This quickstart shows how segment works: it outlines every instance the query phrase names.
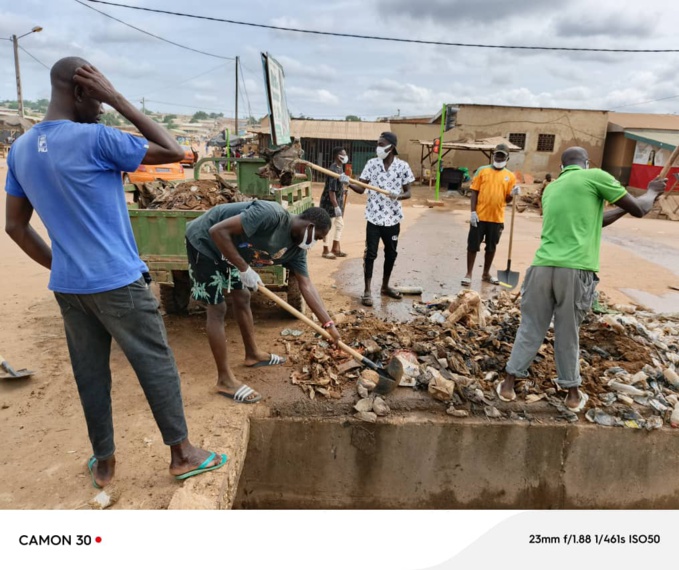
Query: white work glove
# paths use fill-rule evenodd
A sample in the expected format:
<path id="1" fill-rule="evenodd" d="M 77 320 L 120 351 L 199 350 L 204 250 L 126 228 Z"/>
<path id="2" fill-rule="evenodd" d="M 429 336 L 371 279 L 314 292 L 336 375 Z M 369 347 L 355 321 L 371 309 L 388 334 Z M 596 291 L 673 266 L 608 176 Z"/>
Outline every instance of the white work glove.
<path id="1" fill-rule="evenodd" d="M 342 217 L 342 209 L 338 206 L 334 208 L 335 217 L 340 218 Z"/>
<path id="2" fill-rule="evenodd" d="M 389 191 L 389 197 L 393 200 L 397 200 L 398 198 L 401 194 L 400 190 L 399 190 L 394 189 Z"/>
<path id="3" fill-rule="evenodd" d="M 478 213 L 477 215 L 476 211 L 473 211 L 471 214 L 470 223 L 473 227 L 477 227 L 479 220 Z"/>
<path id="4" fill-rule="evenodd" d="M 521 194 L 521 190 L 519 186 L 515 186 L 511 191 L 510 195 L 514 197 L 514 196 L 518 196 Z"/>
<path id="5" fill-rule="evenodd" d="M 345 174 L 341 174 L 338 179 L 340 183 L 345 184 L 349 184 L 351 179 L 350 178 L 349 176 Z"/>
<path id="6" fill-rule="evenodd" d="M 245 272 L 240 272 L 240 279 L 244 287 L 245 287 L 251 290 L 257 290 L 259 283 L 263 284 L 260 276 L 249 266 Z"/>

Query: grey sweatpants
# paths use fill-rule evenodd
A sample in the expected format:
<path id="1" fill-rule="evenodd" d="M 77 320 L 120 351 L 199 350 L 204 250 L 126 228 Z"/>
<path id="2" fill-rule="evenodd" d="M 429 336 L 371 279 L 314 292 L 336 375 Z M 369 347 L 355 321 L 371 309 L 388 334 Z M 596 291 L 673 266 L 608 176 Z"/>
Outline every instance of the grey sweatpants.
<path id="1" fill-rule="evenodd" d="M 520 378 L 528 377 L 528 369 L 543 342 L 553 316 L 554 317 L 555 359 L 559 385 L 565 389 L 579 386 L 581 382 L 579 367 L 579 328 L 586 314 L 591 308 L 598 279 L 595 272 L 564 268 L 531 266 L 528 270 L 522 287 L 521 322 L 506 369 L 508 373 Z"/>

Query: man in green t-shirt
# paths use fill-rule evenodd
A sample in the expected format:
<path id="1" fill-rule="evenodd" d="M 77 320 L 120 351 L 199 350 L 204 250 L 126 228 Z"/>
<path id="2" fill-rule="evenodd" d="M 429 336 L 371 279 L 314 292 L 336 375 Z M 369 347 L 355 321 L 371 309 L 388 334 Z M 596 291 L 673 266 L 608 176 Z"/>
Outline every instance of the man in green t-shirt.
<path id="1" fill-rule="evenodd" d="M 307 252 L 318 239 L 323 239 L 330 229 L 331 221 L 326 211 L 317 207 L 310 208 L 299 215 L 292 215 L 277 203 L 259 200 L 216 206 L 187 225 L 186 242 L 193 298 L 207 303 L 207 335 L 218 371 L 217 392 L 240 403 L 256 403 L 262 396 L 235 377 L 229 365 L 224 324 L 226 306 L 223 291 L 231 294 L 235 315 L 245 346 L 245 365 L 253 368 L 283 364 L 285 358 L 259 350 L 255 340 L 253 316 L 250 307 L 250 290 L 255 290 L 262 281 L 253 268 L 281 264 L 293 272 L 306 303 L 335 340 L 339 340 L 339 334 L 328 314 L 318 293 L 310 280 L 307 265 Z"/>
<path id="2" fill-rule="evenodd" d="M 559 386 L 568 392 L 565 401 L 567 408 L 577 413 L 584 408 L 588 398 L 579 388 L 581 381 L 579 369 L 579 326 L 591 307 L 598 278 L 601 229 L 628 213 L 639 219 L 650 212 L 655 201 L 664 191 L 667 179 L 655 179 L 649 184 L 647 192 L 639 198 L 634 198 L 609 174 L 599 169 L 590 169 L 587 150 L 572 146 L 562 154 L 562 171 L 559 177 L 546 188 L 543 197 L 543 225 L 540 246 L 522 284 L 521 322 L 506 369 L 507 374 L 504 381 L 497 384 L 496 390 L 501 400 L 510 402 L 516 398 L 514 387 L 517 378 L 528 377 L 528 368 L 537 354 L 553 317 L 555 340 L 554 351 Z M 618 207 L 604 214 L 604 202 L 614 204 Z"/>

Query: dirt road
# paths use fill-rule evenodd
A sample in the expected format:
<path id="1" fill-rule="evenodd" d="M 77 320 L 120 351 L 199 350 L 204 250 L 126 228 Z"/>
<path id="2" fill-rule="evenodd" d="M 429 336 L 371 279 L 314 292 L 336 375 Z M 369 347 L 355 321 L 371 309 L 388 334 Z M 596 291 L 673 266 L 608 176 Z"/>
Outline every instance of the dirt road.
<path id="1" fill-rule="evenodd" d="M 0 236 L 0 302 L 1 311 L 0 352 L 14 365 L 39 371 L 31 380 L 0 381 L 0 508 L 79 508 L 94 495 L 84 466 L 90 452 L 83 416 L 72 377 L 59 310 L 47 287 L 48 273 L 27 258 L 3 232 Z M 134 374 L 119 349 L 115 346 L 111 357 L 118 465 L 117 478 L 123 494 L 115 508 L 166 509 L 178 485 L 167 473 L 168 455 Z M 674 245 L 679 237 L 679 224 L 665 221 L 624 219 L 606 231 L 602 252 L 601 289 L 618 301 L 627 301 L 630 295 L 649 304 L 659 303 L 675 311 L 675 297 L 660 299 L 670 285 L 679 284 L 679 252 Z M 464 274 L 468 200 L 463 198 L 445 199 L 445 208 L 427 209 L 424 200 L 431 195 L 427 189 L 416 189 L 414 198 L 407 206 L 394 278 L 397 283 L 419 285 L 425 288 L 425 299 L 437 294 L 455 293 Z M 166 318 L 169 337 L 181 374 L 192 441 L 224 450 L 237 427 L 236 419 L 250 410 L 212 395 L 215 373 L 205 334 L 202 315 Z M 351 194 L 343 247 L 350 255 L 344 260 L 323 260 L 320 243 L 310 254 L 311 274 L 330 310 L 359 306 L 364 228 L 362 197 Z M 255 373 L 242 367 L 242 348 L 236 325 L 229 320 L 227 331 L 237 374 L 265 395 L 264 406 L 279 399 L 303 401 L 306 397 L 289 383 L 289 368 L 261 369 Z M 513 267 L 524 275 L 539 241 L 540 217 L 526 212 L 518 216 Z M 292 324 L 279 311 L 269 315 L 260 311 L 256 315 L 258 338 L 262 348 L 281 351 L 280 331 Z M 377 295 L 382 263 L 381 253 L 376 265 L 374 310 L 382 315 L 407 319 L 410 301 L 381 301 Z M 504 237 L 497 255 L 496 269 L 505 265 L 507 241 Z M 4 184 L 6 165 L 0 160 L 0 180 Z M 4 220 L 4 191 L 0 201 L 0 218 Z M 475 274 L 474 287 L 480 287 L 480 267 Z"/>

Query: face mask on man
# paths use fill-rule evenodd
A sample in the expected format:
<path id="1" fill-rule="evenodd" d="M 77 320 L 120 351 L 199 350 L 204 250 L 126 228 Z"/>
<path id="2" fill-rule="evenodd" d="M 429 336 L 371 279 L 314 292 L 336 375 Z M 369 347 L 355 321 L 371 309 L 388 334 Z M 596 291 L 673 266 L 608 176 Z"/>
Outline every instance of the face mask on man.
<path id="1" fill-rule="evenodd" d="M 507 164 L 508 163 L 508 159 L 502 155 L 500 155 L 500 157 L 495 156 L 493 160 L 493 167 L 496 169 L 500 170 L 504 168 Z"/>
<path id="2" fill-rule="evenodd" d="M 339 155 L 339 158 L 342 164 L 347 164 L 349 159 L 348 155 L 344 154 L 346 155 Z"/>
<path id="3" fill-rule="evenodd" d="M 377 157 L 383 160 L 386 159 L 392 146 L 393 145 L 389 145 L 385 147 L 377 146 L 376 151 Z"/>
<path id="4" fill-rule="evenodd" d="M 311 249 L 316 242 L 315 235 L 315 226 L 311 224 L 306 227 L 301 243 L 298 246 L 300 249 L 307 250 Z M 310 226 L 312 228 L 311 233 L 311 241 L 307 244 L 307 240 Z"/>

